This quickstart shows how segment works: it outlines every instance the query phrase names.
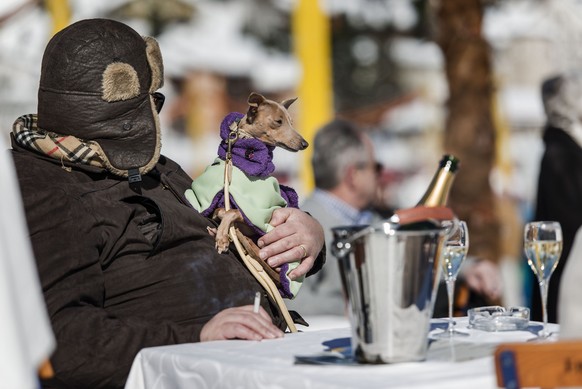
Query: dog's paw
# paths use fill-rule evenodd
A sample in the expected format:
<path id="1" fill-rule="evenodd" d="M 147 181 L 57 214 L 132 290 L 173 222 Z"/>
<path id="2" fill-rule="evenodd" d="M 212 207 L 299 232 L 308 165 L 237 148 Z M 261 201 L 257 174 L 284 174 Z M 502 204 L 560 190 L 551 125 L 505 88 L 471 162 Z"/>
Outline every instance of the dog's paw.
<path id="1" fill-rule="evenodd" d="M 224 236 L 226 237 L 216 237 L 215 243 L 215 247 L 217 251 L 219 254 L 226 253 L 229 251 L 229 240 L 228 236 Z"/>
<path id="2" fill-rule="evenodd" d="M 215 237 L 217 233 L 217 228 L 211 227 L 207 227 L 207 231 L 211 236 Z"/>

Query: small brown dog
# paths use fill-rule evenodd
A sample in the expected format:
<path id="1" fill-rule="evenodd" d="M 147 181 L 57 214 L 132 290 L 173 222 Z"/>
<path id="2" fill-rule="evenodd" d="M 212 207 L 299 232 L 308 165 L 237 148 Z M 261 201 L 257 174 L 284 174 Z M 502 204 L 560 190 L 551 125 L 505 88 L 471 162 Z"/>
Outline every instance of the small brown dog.
<path id="1" fill-rule="evenodd" d="M 281 104 L 274 101 L 265 99 L 261 94 L 253 93 L 248 97 L 249 109 L 245 117 L 239 122 L 238 131 L 238 137 L 242 139 L 256 139 L 269 146 L 280 147 L 293 152 L 306 149 L 309 145 L 302 136 L 293 128 L 292 121 L 287 109 L 297 98 L 284 100 Z M 223 208 L 217 208 L 213 213 L 212 217 L 221 221 L 217 229 L 211 232 L 216 234 L 216 247 L 219 253 L 227 251 L 229 246 L 228 229 L 234 222 L 245 222 L 239 209 L 231 209 L 227 211 Z"/>
<path id="2" fill-rule="evenodd" d="M 309 143 L 294 129 L 288 108 L 296 99 L 289 99 L 279 103 L 268 99 L 257 93 L 251 93 L 248 99 L 249 108 L 246 114 L 232 113 L 226 116 L 221 125 L 221 135 L 222 141 L 218 151 L 219 157 L 193 183 L 191 189 L 186 192 L 186 196 L 193 206 L 203 214 L 221 220 L 217 229 L 209 228 L 209 232 L 215 236 L 218 253 L 227 252 L 230 242 L 228 232 L 233 223 L 245 230 L 245 235 L 250 236 L 253 242 L 272 228 L 269 223 L 273 209 L 287 206 L 298 207 L 297 195 L 293 189 L 280 184 L 271 174 L 275 170 L 272 160 L 274 147 L 280 147 L 293 152 L 306 149 Z M 258 252 L 256 246 L 247 247 L 248 242 L 243 242 L 247 251 L 254 257 Z M 225 210 L 225 188 L 228 184 L 228 199 L 232 209 Z M 224 166 L 231 161 L 233 166 L 231 171 Z M 229 179 L 225 186 L 225 173 Z M 273 270 L 269 267 L 270 274 L 273 278 Z M 282 277 L 279 281 L 284 285 L 285 281 Z M 281 268 L 281 273 L 288 272 Z"/>

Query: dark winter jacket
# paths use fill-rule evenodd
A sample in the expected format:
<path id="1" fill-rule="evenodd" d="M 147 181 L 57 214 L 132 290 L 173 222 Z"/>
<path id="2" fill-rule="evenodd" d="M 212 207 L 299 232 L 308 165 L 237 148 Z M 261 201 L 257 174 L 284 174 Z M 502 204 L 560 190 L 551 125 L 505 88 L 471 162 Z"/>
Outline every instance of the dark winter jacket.
<path id="1" fill-rule="evenodd" d="M 559 288 L 562 272 L 568 258 L 576 232 L 582 224 L 582 149 L 571 136 L 561 129 L 553 127 L 547 127 L 544 132 L 543 138 L 545 145 L 545 151 L 541 162 L 537 193 L 537 202 L 535 216 L 535 220 L 559 221 L 563 232 L 563 251 L 557 267 L 552 275 L 548 288 L 548 321 L 557 323 L 557 305 Z M 538 284 L 534 282 L 533 288 L 532 311 L 532 318 L 536 320 L 542 320 L 541 303 Z"/>
<path id="2" fill-rule="evenodd" d="M 100 168 L 69 164 L 21 148 L 13 142 L 13 156 L 19 179 L 29 228 L 42 286 L 58 347 L 52 358 L 56 378 L 44 386 L 81 388 L 104 387 L 123 387 L 134 357 L 141 348 L 155 346 L 198 341 L 201 328 L 215 314 L 228 307 L 252 304 L 255 291 L 263 290 L 233 252 L 218 255 L 214 247 L 214 240 L 205 229 L 214 223 L 196 212 L 182 196 L 193 181 L 176 163 L 162 156 L 153 171 L 142 177 L 141 195 L 131 190 L 126 179 L 117 177 Z M 284 323 L 274 306 L 264 297 L 263 306 L 273 317 L 276 324 L 284 329 Z"/>

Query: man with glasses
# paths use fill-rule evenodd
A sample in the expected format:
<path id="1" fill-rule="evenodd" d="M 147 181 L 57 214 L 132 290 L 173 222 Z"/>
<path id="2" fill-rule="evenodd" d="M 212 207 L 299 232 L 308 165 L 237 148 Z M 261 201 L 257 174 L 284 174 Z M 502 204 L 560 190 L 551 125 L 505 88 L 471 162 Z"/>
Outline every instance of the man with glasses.
<path id="1" fill-rule="evenodd" d="M 301 203 L 301 209 L 307 211 L 322 224 L 326 238 L 328 265 L 315 276 L 305 280 L 301 290 L 296 298 L 288 303 L 289 307 L 298 311 L 303 315 L 344 315 L 346 306 L 339 273 L 339 267 L 330 251 L 333 239 L 331 228 L 338 226 L 366 225 L 382 218 L 371 208 L 377 196 L 379 187 L 379 175 L 383 167 L 376 161 L 373 145 L 367 134 L 357 128 L 353 123 L 340 119 L 335 119 L 324 126 L 318 131 L 312 144 L 312 165 L 316 189 Z"/>

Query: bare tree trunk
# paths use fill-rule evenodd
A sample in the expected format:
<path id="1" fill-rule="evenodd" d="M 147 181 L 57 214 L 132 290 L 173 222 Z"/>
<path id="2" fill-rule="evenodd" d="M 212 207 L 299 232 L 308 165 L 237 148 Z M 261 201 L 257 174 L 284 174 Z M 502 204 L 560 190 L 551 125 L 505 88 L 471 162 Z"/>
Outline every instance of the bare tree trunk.
<path id="1" fill-rule="evenodd" d="M 499 222 L 495 213 L 495 198 L 489 183 L 489 175 L 495 159 L 495 130 L 492 111 L 492 99 L 494 90 L 490 48 L 481 33 L 483 10 L 481 0 L 441 0 L 436 2 L 437 34 L 437 42 L 441 48 L 445 59 L 446 75 L 449 86 L 448 112 L 444 142 L 445 151 L 459 157 L 461 165 L 450 194 L 450 205 L 459 217 L 467 221 L 471 234 L 470 254 L 497 262 L 500 256 Z"/>

